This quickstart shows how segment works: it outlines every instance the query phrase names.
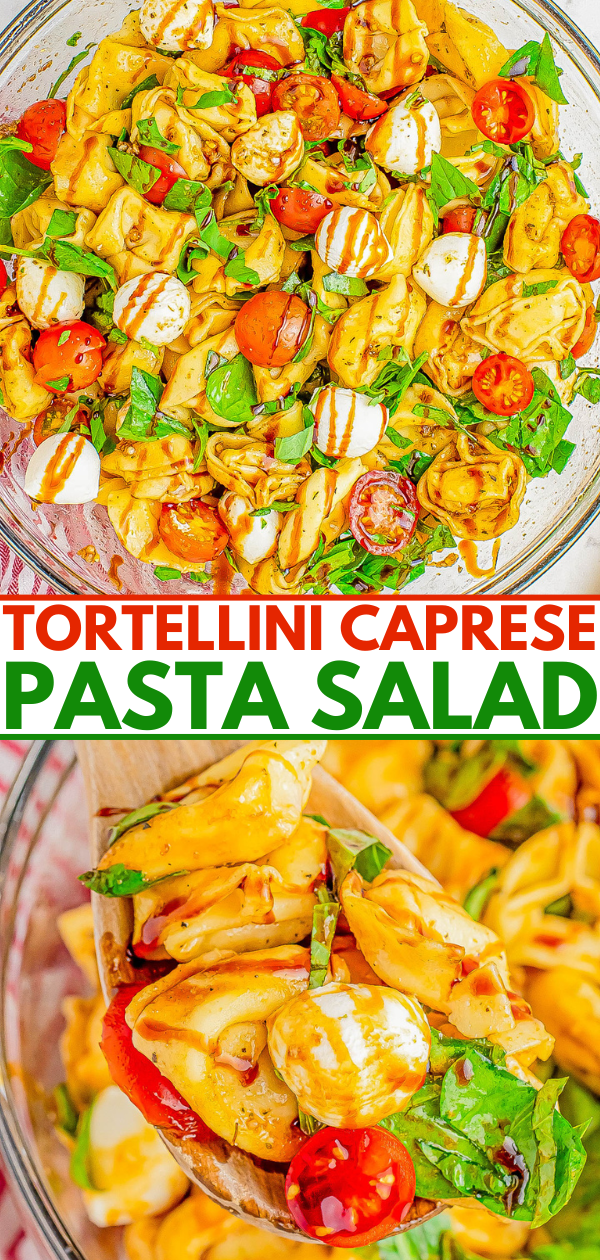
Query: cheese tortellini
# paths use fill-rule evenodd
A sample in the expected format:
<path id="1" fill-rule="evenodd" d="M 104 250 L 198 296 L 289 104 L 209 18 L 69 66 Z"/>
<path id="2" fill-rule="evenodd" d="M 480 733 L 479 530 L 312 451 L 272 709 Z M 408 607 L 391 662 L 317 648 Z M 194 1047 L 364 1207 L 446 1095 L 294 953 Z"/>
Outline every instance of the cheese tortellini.
<path id="1" fill-rule="evenodd" d="M 421 506 L 438 518 L 446 521 L 453 533 L 462 538 L 481 539 L 496 537 L 515 524 L 526 487 L 525 469 L 519 457 L 509 450 L 503 451 L 481 435 L 476 439 L 460 432 L 451 444 L 438 453 L 419 484 L 418 493 Z"/>

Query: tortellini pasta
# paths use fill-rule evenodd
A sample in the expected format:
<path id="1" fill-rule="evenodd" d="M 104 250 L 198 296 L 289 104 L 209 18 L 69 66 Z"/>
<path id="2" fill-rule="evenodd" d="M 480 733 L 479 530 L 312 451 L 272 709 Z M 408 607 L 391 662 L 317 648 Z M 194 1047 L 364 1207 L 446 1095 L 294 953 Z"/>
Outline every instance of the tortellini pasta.
<path id="1" fill-rule="evenodd" d="M 390 0 L 363 0 L 350 13 L 344 25 L 343 54 L 346 62 L 354 72 L 361 75 L 369 91 L 382 92 L 409 86 L 423 78 L 427 62 L 427 50 L 425 42 L 426 25 L 419 21 L 411 0 L 401 0 L 395 4 Z"/>
<path id="2" fill-rule="evenodd" d="M 153 270 L 172 272 L 176 269 L 183 246 L 197 231 L 197 224 L 192 215 L 153 206 L 131 188 L 125 185 L 113 194 L 86 238 L 86 245 L 114 267 L 121 285 L 134 276 Z"/>
<path id="3" fill-rule="evenodd" d="M 540 183 L 525 202 L 512 215 L 505 234 L 503 249 L 505 264 L 516 272 L 528 273 L 538 268 L 554 268 L 558 262 L 562 235 L 569 222 L 577 215 L 588 213 L 589 204 L 577 190 L 572 169 L 565 161 L 548 166 L 546 179 Z"/>
<path id="4" fill-rule="evenodd" d="M 400 274 L 393 277 L 389 285 L 352 305 L 336 323 L 329 346 L 328 359 L 331 370 L 336 373 L 343 385 L 356 388 L 361 385 L 372 385 L 381 370 L 380 352 L 387 346 L 401 347 L 410 354 L 419 325 L 425 313 L 425 300 L 420 291 Z"/>
<path id="5" fill-rule="evenodd" d="M 215 433 L 207 440 L 206 457 L 207 466 L 213 477 L 228 489 L 234 490 L 247 500 L 253 510 L 270 507 L 273 502 L 293 498 L 306 477 L 307 467 L 301 463 L 292 466 L 272 456 L 265 442 L 231 434 Z"/>
<path id="6" fill-rule="evenodd" d="M 585 288 L 568 271 L 539 268 L 523 274 L 514 274 L 491 285 L 482 295 L 461 322 L 462 330 L 471 340 L 496 352 L 502 352 L 518 357 L 528 365 L 550 360 L 560 361 L 565 359 L 582 334 L 589 300 Z"/>
<path id="7" fill-rule="evenodd" d="M 516 523 L 526 487 L 526 477 L 524 465 L 518 456 L 509 450 L 503 451 L 481 435 L 476 439 L 464 433 L 458 433 L 452 443 L 440 451 L 419 483 L 418 493 L 421 506 L 439 519 L 444 520 L 458 537 L 480 539 L 497 537 Z"/>

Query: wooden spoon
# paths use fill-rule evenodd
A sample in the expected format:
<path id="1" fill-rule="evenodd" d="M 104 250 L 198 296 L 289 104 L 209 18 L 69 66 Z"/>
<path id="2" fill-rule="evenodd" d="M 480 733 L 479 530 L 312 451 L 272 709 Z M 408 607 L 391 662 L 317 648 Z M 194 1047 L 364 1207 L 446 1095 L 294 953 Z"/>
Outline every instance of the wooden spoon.
<path id="1" fill-rule="evenodd" d="M 237 749 L 243 741 L 156 741 L 80 741 L 77 746 L 79 761 L 84 778 L 91 822 L 91 852 L 94 867 L 108 848 L 108 834 L 113 822 L 109 811 L 130 812 Z M 273 1231 L 306 1239 L 292 1219 L 284 1194 L 285 1168 L 257 1159 L 215 1135 L 208 1143 L 160 1134 L 174 1156 L 191 1180 L 220 1204 L 238 1216 Z M 333 826 L 361 829 L 381 840 L 393 853 L 391 864 L 429 877 L 428 872 L 401 842 L 328 773 L 316 766 L 307 810 L 324 815 Z M 116 986 L 139 981 L 139 975 L 128 959 L 127 950 L 133 926 L 131 898 L 106 898 L 92 893 L 95 936 L 103 993 L 108 1002 Z M 398 1228 L 400 1233 L 439 1213 L 443 1206 L 417 1197 L 406 1221 Z"/>

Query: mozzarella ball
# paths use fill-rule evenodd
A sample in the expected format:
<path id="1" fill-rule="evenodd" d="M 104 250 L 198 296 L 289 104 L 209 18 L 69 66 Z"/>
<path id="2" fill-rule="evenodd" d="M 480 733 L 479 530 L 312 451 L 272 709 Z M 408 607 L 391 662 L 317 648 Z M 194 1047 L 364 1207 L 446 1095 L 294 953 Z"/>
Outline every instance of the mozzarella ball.
<path id="1" fill-rule="evenodd" d="M 100 457 L 92 443 L 82 436 L 75 433 L 55 434 L 47 438 L 37 447 L 28 464 L 25 475 L 25 491 L 31 498 L 41 502 L 49 502 L 61 504 L 79 504 L 93 501 L 98 495 L 100 472 Z"/>
<path id="2" fill-rule="evenodd" d="M 85 279 L 76 273 L 57 270 L 50 262 L 23 257 L 18 262 L 16 277 L 17 301 L 23 314 L 34 328 L 44 330 L 57 323 L 71 322 L 79 319 L 84 311 Z"/>
<path id="3" fill-rule="evenodd" d="M 82 1192 L 87 1213 L 93 1224 L 102 1227 L 122 1225 L 166 1211 L 180 1201 L 188 1187 L 188 1179 L 165 1146 L 158 1132 L 149 1124 L 128 1098 L 116 1086 L 112 1085 L 99 1092 L 93 1104 L 90 1122 L 88 1163 L 91 1181 L 96 1190 Z"/>
<path id="4" fill-rule="evenodd" d="M 382 438 L 388 421 L 388 412 L 384 404 L 371 402 L 365 395 L 350 389 L 329 384 L 314 393 L 309 404 L 315 419 L 315 445 L 327 456 L 336 458 L 347 457 L 352 458 L 361 456 L 372 450 Z"/>
<path id="5" fill-rule="evenodd" d="M 421 1085 L 425 1076 L 430 1050 L 430 1030 L 423 1011 L 418 1002 L 382 985 L 331 983 L 321 988 L 303 991 L 290 999 L 268 1019 L 268 1044 L 273 1064 L 297 1097 L 300 1108 L 326 1125 L 355 1128 L 373 1125 L 403 1107 Z"/>
<path id="6" fill-rule="evenodd" d="M 392 252 L 375 216 L 367 210 L 343 206 L 332 211 L 323 218 L 315 234 L 316 249 L 322 261 L 333 270 L 339 273 L 354 277 L 366 278 L 375 275 L 391 258 Z"/>
<path id="7" fill-rule="evenodd" d="M 209 48 L 212 42 L 214 27 L 214 6 L 211 0 L 168 0 L 143 0 L 140 15 L 140 25 L 142 33 L 148 44 L 171 52 Z"/>
<path id="8" fill-rule="evenodd" d="M 138 341 L 142 338 L 157 346 L 167 345 L 180 336 L 190 317 L 191 309 L 191 300 L 187 289 L 177 277 L 161 272 L 149 272 L 132 279 L 118 289 L 114 301 L 113 319 L 116 326 L 131 339 Z"/>
<path id="9" fill-rule="evenodd" d="M 431 163 L 433 153 L 441 149 L 441 129 L 439 117 L 433 104 L 424 99 L 412 107 L 401 101 L 379 117 L 367 133 L 364 146 L 375 162 L 386 169 L 393 170 L 409 175 L 415 174 Z"/>
<path id="10" fill-rule="evenodd" d="M 485 243 L 480 237 L 467 233 L 447 233 L 433 240 L 413 268 L 413 277 L 419 286 L 440 305 L 452 308 L 465 306 L 475 301 L 484 288 L 487 271 L 487 261 Z"/>
<path id="11" fill-rule="evenodd" d="M 226 491 L 219 501 L 218 511 L 229 533 L 233 550 L 249 563 L 253 564 L 268 558 L 275 553 L 279 534 L 282 527 L 283 519 L 281 512 L 269 511 L 265 516 L 252 516 L 249 504 L 244 498 L 233 491 Z"/>
<path id="12" fill-rule="evenodd" d="M 290 175 L 300 162 L 304 153 L 304 140 L 296 114 L 291 111 L 278 111 L 263 116 L 242 135 L 238 136 L 231 147 L 231 159 L 236 169 L 250 181 L 261 186 L 281 182 Z"/>

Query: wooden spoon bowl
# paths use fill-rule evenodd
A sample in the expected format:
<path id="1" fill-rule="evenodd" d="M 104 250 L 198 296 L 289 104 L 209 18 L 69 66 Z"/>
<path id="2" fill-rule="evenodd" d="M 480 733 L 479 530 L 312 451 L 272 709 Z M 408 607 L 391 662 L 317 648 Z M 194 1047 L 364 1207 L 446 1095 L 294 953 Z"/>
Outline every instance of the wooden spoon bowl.
<path id="1" fill-rule="evenodd" d="M 79 741 L 78 756 L 85 784 L 91 823 L 91 853 L 94 867 L 108 848 L 108 835 L 113 822 L 111 811 L 130 812 L 234 751 L 244 741 Z M 216 1201 L 236 1215 L 270 1230 L 305 1240 L 306 1236 L 298 1229 L 288 1209 L 284 1191 L 286 1165 L 263 1162 L 215 1135 L 208 1142 L 160 1135 L 189 1178 Z M 92 893 L 95 937 L 102 988 L 108 1002 L 117 986 L 139 982 L 140 975 L 127 953 L 134 923 L 131 898 L 107 898 Z M 393 852 L 392 865 L 432 877 L 402 843 L 330 775 L 318 766 L 313 770 L 313 784 L 307 808 L 311 812 L 323 815 L 333 826 L 360 829 L 378 838 Z M 396 1232 L 403 1232 L 440 1212 L 442 1205 L 416 1197 L 409 1216 Z"/>

